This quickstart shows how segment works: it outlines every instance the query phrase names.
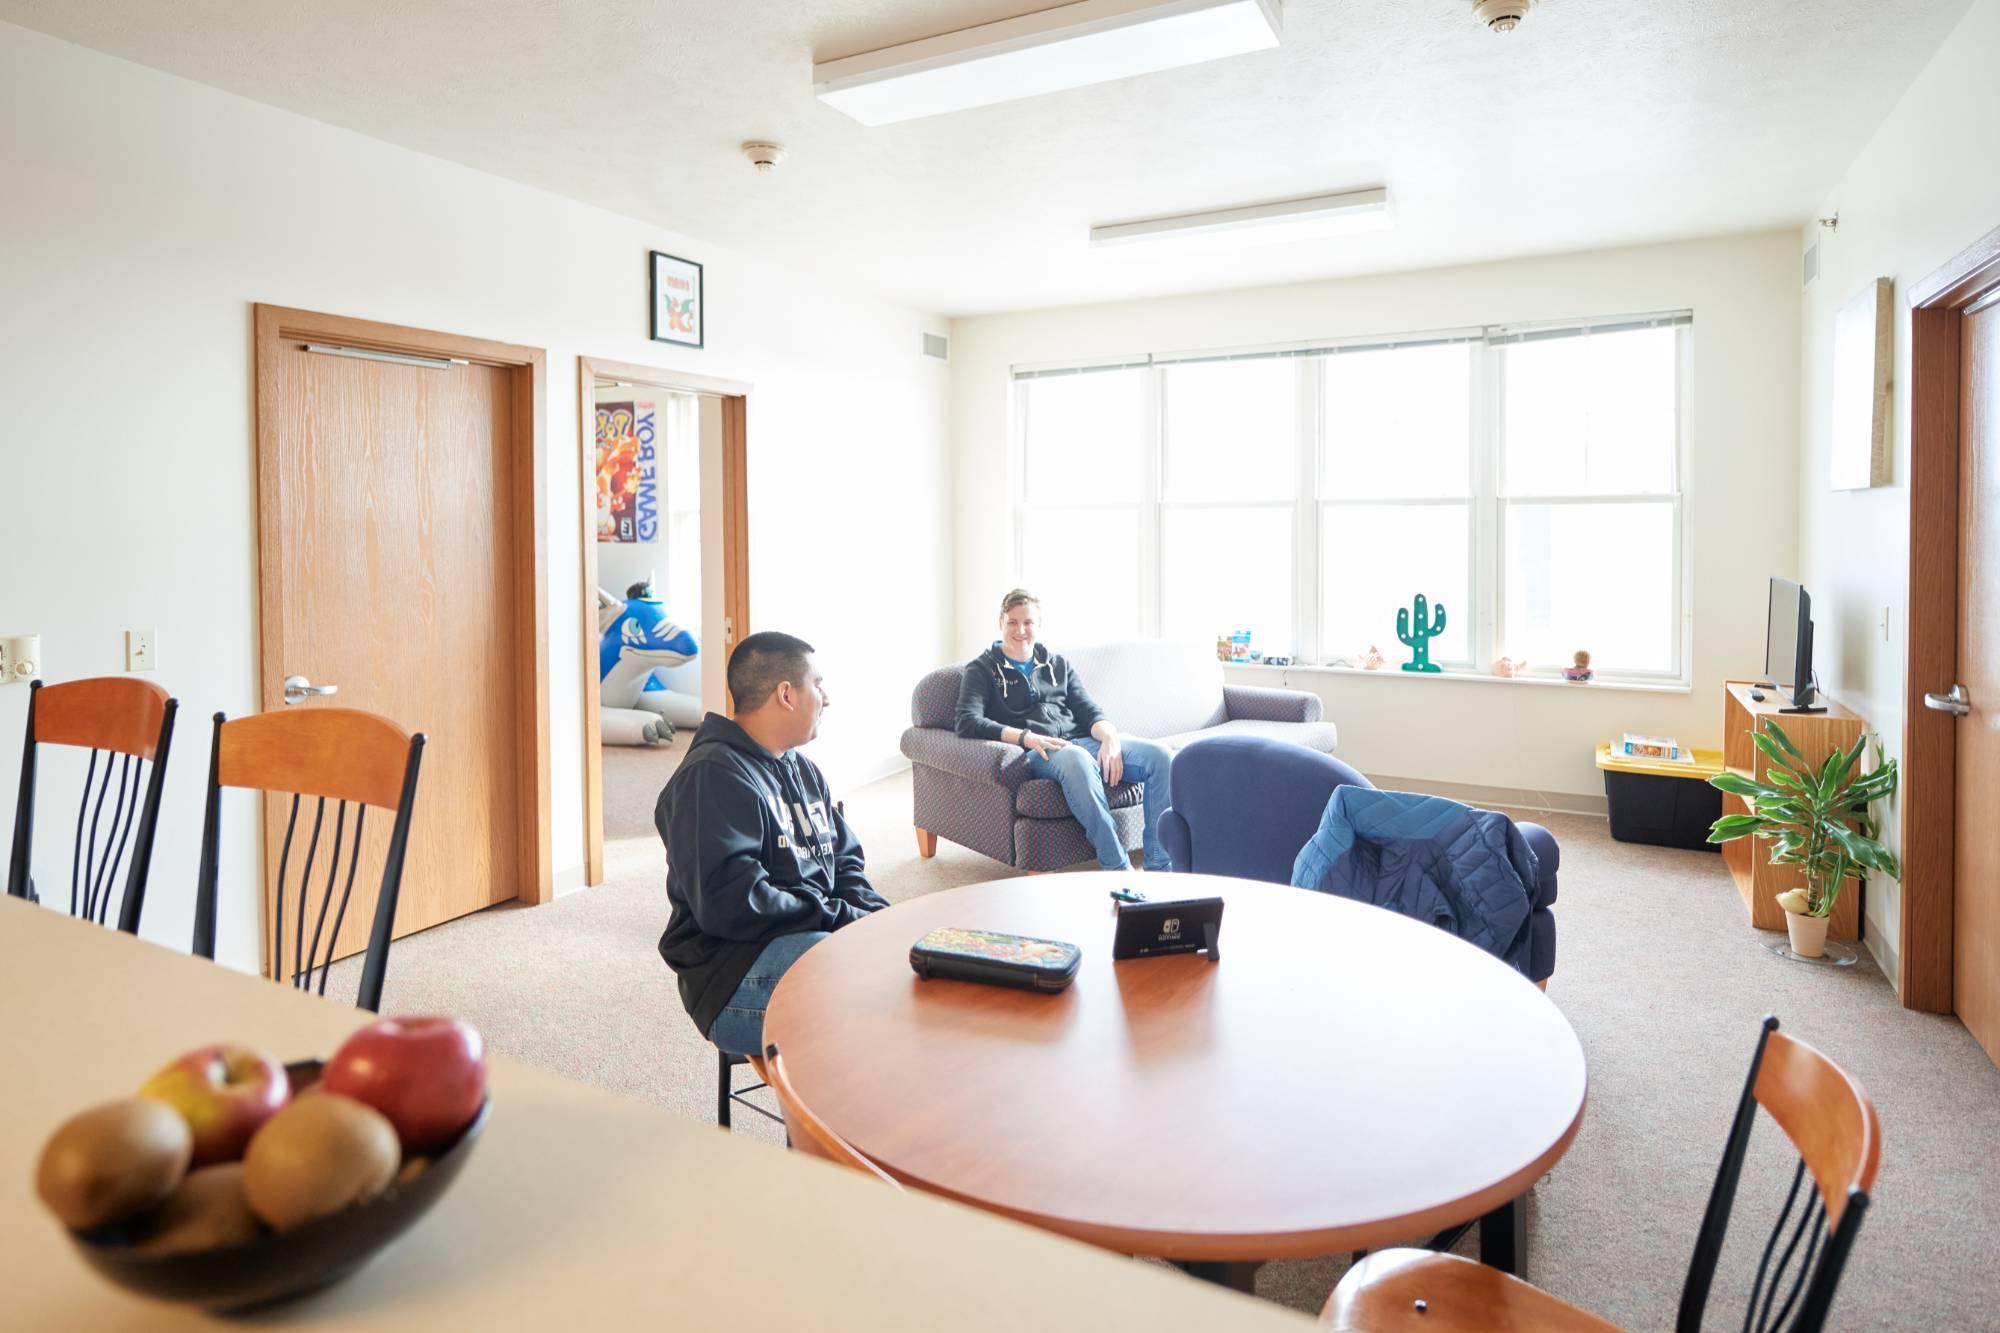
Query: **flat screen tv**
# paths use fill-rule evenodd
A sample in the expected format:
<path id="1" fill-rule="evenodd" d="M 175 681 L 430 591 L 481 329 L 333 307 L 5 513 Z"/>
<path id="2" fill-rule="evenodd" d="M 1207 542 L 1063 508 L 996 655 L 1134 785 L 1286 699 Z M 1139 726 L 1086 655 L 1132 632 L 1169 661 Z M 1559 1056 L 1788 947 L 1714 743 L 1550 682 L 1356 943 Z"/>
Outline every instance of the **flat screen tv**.
<path id="1" fill-rule="evenodd" d="M 1809 593 L 1798 583 L 1774 576 L 1770 581 L 1765 671 L 1769 682 L 1784 693 L 1791 706 L 1784 711 L 1823 711 L 1813 706 L 1816 692 L 1812 662 L 1814 628 Z"/>

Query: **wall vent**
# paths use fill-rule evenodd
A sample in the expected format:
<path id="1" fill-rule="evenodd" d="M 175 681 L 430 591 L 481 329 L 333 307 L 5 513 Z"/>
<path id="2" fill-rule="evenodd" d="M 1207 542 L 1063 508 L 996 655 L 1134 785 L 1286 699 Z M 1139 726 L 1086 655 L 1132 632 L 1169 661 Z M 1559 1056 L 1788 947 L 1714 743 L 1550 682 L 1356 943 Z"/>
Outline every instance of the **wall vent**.
<path id="1" fill-rule="evenodd" d="M 1819 253 L 1818 244 L 1816 243 L 1807 249 L 1803 257 L 1803 284 L 1808 286 L 1817 278 L 1819 271 Z"/>
<path id="2" fill-rule="evenodd" d="M 930 357 L 941 360 L 948 360 L 948 340 L 943 336 L 926 332 L 923 336 L 923 354 Z"/>

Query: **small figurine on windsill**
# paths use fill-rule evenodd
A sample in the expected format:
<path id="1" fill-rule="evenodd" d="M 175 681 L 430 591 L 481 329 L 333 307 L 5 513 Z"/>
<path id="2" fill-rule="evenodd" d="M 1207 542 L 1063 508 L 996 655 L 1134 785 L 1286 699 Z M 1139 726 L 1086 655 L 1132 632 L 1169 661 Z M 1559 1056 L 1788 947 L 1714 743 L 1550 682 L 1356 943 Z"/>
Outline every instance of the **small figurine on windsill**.
<path id="1" fill-rule="evenodd" d="M 1587 682 L 1593 679 L 1593 672 L 1590 665 L 1591 657 L 1589 651 L 1579 650 L 1574 655 L 1574 665 L 1563 672 L 1564 678 L 1570 681 Z"/>
<path id="2" fill-rule="evenodd" d="M 1377 646 L 1372 644 L 1359 660 L 1362 668 L 1368 670 L 1378 670 L 1386 665 L 1386 659 Z"/>
<path id="3" fill-rule="evenodd" d="M 1512 678 L 1525 672 L 1528 664 L 1524 659 L 1514 659 L 1510 657 L 1504 656 L 1494 662 L 1491 673 L 1498 678 Z"/>

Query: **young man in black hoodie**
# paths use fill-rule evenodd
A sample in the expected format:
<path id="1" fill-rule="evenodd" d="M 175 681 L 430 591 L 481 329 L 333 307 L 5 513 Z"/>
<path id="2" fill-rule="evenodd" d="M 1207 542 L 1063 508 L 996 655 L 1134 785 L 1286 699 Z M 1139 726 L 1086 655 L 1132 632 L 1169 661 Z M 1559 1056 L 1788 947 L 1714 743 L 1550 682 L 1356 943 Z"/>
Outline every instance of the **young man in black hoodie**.
<path id="1" fill-rule="evenodd" d="M 1154 742 L 1124 737 L 1096 704 L 1067 660 L 1038 641 L 1040 603 L 1030 592 L 1016 588 L 1002 598 L 999 640 L 963 668 L 955 721 L 958 736 L 1014 744 L 1026 749 L 1029 774 L 1056 781 L 1104 869 L 1129 870 L 1130 865 L 1110 812 L 1107 789 L 1124 781 L 1143 784 L 1143 851 L 1146 870 L 1165 871 L 1173 868 L 1158 834 L 1160 818 L 1170 804 L 1171 752 Z"/>
<path id="2" fill-rule="evenodd" d="M 761 1053 L 763 1015 L 779 977 L 824 935 L 887 905 L 865 878 L 863 849 L 836 805 L 818 767 L 794 749 L 813 738 L 829 700 L 809 644 L 791 635 L 764 631 L 745 638 L 730 655 L 726 678 L 738 717 L 707 714 L 682 764 L 657 799 L 655 821 L 667 851 L 670 919 L 658 948 L 676 974 L 682 1002 L 704 1036 L 732 1055 Z"/>

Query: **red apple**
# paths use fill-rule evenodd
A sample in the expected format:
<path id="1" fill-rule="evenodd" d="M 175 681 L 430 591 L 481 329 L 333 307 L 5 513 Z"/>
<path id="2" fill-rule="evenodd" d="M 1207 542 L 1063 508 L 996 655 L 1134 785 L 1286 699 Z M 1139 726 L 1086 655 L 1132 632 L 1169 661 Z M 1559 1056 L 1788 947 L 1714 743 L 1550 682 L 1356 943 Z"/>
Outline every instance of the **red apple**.
<path id="1" fill-rule="evenodd" d="M 285 1068 L 273 1058 L 248 1046 L 218 1043 L 191 1051 L 159 1070 L 140 1087 L 138 1095 L 171 1105 L 188 1122 L 193 1138 L 192 1167 L 239 1160 L 251 1136 L 290 1100 L 290 1085 Z"/>
<path id="2" fill-rule="evenodd" d="M 484 1099 L 486 1074 L 482 1038 L 472 1026 L 448 1017 L 383 1018 L 351 1035 L 326 1065 L 321 1078 L 321 1088 L 364 1102 L 384 1114 L 395 1128 L 406 1155 L 433 1151 L 451 1140 L 473 1119 Z"/>

